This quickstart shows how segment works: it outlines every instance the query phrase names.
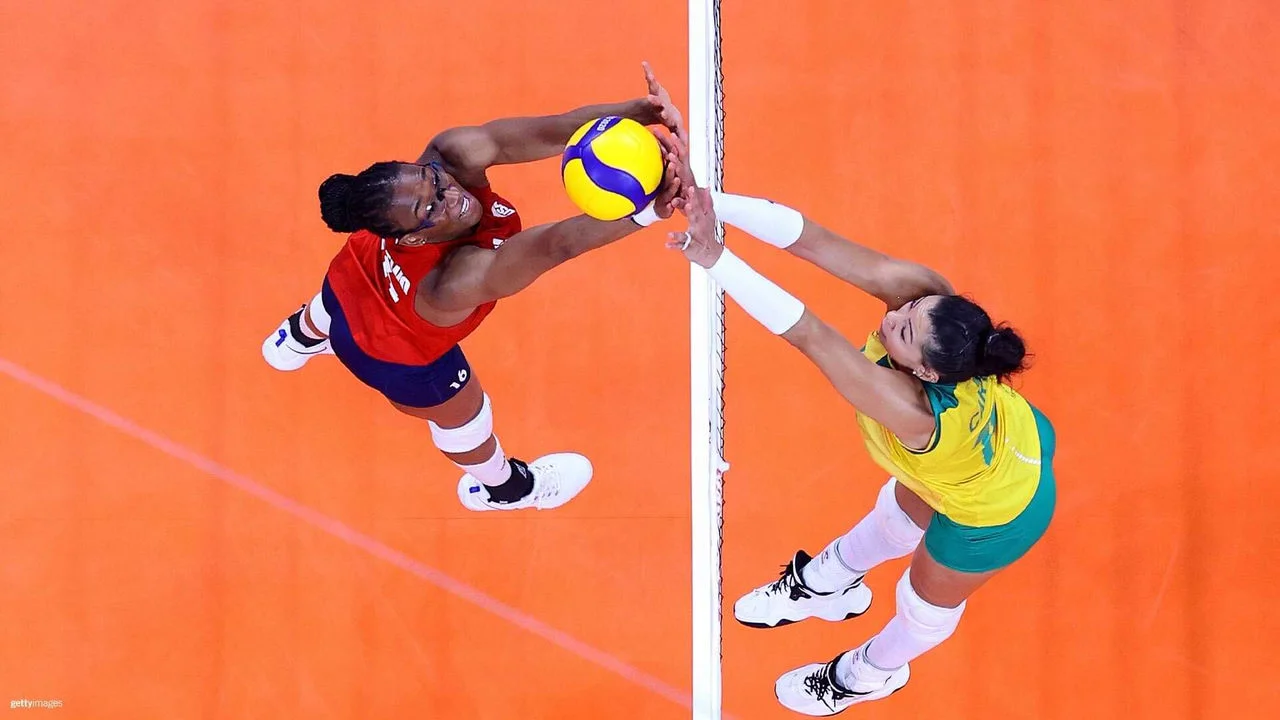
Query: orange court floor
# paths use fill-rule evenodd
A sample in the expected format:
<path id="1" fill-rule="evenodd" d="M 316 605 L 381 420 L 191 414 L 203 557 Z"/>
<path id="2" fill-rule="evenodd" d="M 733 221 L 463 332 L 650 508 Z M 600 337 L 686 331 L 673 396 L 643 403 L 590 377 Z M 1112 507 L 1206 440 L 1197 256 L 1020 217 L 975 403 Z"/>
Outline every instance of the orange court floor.
<path id="1" fill-rule="evenodd" d="M 4 1 L 0 15 L 0 703 L 31 712 L 60 718 L 690 718 L 689 266 L 662 246 L 662 226 L 562 266 L 508 301 L 463 346 L 493 400 L 497 429 L 508 452 L 523 458 L 566 449 L 594 461 L 594 483 L 576 501 L 554 512 L 473 515 L 456 501 L 456 474 L 420 422 L 400 415 L 328 357 L 284 375 L 262 362 L 260 340 L 315 290 L 341 239 L 317 215 L 316 186 L 331 172 L 356 172 L 378 159 L 414 159 L 435 131 L 507 115 L 552 113 L 644 91 L 639 62 L 647 59 L 687 110 L 689 41 L 686 3 Z M 1056 423 L 1058 514 L 1044 542 L 970 601 L 957 635 L 916 662 L 906 689 L 888 700 L 854 708 L 846 716 L 872 718 L 1269 718 L 1280 703 L 1280 619 L 1269 608 L 1280 574 L 1273 537 L 1279 525 L 1280 467 L 1273 443 L 1280 314 L 1270 294 L 1280 260 L 1280 5 L 1247 0 L 722 3 L 725 189 L 785 201 L 849 237 L 930 265 L 1016 326 L 1036 356 L 1017 386 Z M 735 597 L 773 578 L 797 547 L 815 552 L 869 510 L 883 477 L 862 450 L 851 411 L 814 367 L 728 304 L 724 577 L 723 706 L 727 717 L 798 718 L 778 707 L 772 682 L 782 672 L 861 643 L 893 614 L 893 588 L 905 561 L 888 564 L 868 577 L 878 597 L 865 617 L 838 626 L 801 624 L 767 631 L 738 626 L 730 616 Z M 727 242 L 858 344 L 875 325 L 879 308 L 852 288 L 732 230 Z M 573 213 L 553 161 L 494 170 L 493 185 L 520 209 L 527 227 Z M 57 701 L 56 709 L 21 709 L 18 700 Z"/>

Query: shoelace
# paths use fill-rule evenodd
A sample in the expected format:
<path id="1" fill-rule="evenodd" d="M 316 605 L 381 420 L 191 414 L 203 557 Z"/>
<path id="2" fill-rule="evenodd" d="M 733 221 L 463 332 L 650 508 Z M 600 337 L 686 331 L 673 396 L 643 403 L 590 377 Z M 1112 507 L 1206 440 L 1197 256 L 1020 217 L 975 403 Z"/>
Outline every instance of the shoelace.
<path id="1" fill-rule="evenodd" d="M 770 584 L 766 590 L 766 594 L 779 594 L 786 592 L 792 601 L 812 597 L 797 581 L 798 572 L 794 572 L 794 561 L 784 566 L 779 579 Z"/>
<path id="2" fill-rule="evenodd" d="M 553 467 L 545 467 L 538 470 L 535 477 L 534 489 L 530 495 L 531 503 L 536 506 L 541 506 L 541 501 L 554 496 L 558 494 L 560 489 L 560 473 Z M 535 472 L 530 468 L 530 473 Z"/>
<path id="3" fill-rule="evenodd" d="M 830 679 L 830 675 L 833 670 L 829 663 L 803 679 L 803 684 L 806 691 L 829 708 L 834 709 L 837 702 L 850 696 L 833 685 Z M 829 694 L 831 699 L 826 699 Z"/>

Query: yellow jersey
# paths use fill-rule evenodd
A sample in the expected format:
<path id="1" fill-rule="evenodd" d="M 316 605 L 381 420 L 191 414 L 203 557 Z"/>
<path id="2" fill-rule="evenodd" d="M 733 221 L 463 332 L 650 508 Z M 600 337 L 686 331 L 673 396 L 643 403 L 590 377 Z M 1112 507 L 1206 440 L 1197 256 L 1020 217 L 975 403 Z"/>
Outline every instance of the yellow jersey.
<path id="1" fill-rule="evenodd" d="M 915 451 L 903 445 L 889 430 L 859 411 L 856 418 L 864 441 L 874 461 L 941 514 L 962 525 L 977 527 L 997 526 L 1011 521 L 1030 503 L 1040 479 L 1041 447 L 1037 425 L 1030 405 L 1017 391 L 990 375 L 955 384 L 923 383 L 937 426 L 927 448 Z M 894 367 L 876 331 L 871 333 L 862 354 L 883 367 Z"/>

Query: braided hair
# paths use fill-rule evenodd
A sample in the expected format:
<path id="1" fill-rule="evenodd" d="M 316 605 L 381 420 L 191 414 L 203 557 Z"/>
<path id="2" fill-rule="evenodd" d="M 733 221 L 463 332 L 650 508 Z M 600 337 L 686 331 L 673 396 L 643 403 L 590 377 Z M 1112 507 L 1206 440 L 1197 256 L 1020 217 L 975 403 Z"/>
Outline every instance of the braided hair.
<path id="1" fill-rule="evenodd" d="M 938 383 L 954 384 L 977 377 L 996 376 L 1005 379 L 1025 369 L 1026 351 L 1024 342 L 1017 332 L 1007 325 L 994 326 L 988 314 L 977 304 L 962 296 L 951 295 L 941 297 L 931 311 L 932 335 L 923 348 L 923 357 L 927 366 L 939 374 Z"/>
<path id="2" fill-rule="evenodd" d="M 393 223 L 387 211 L 391 204 L 396 184 L 399 177 L 401 163 L 388 161 L 373 164 L 357 175 L 333 174 L 320 184 L 318 192 L 323 222 L 333 231 L 347 233 L 363 230 L 372 232 L 382 237 L 398 237 L 404 234 L 404 230 Z"/>

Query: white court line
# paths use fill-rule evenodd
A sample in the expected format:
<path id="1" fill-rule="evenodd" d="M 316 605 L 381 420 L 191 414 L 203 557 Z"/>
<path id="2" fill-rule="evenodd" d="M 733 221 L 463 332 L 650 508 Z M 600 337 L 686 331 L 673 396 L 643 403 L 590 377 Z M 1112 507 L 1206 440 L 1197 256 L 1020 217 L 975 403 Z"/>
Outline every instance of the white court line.
<path id="1" fill-rule="evenodd" d="M 1159 588 L 1143 625 L 1145 630 L 1150 630 L 1154 623 L 1165 596 L 1171 584 L 1174 568 L 1181 549 L 1182 536 L 1178 535 L 1175 539 Z"/>
<path id="2" fill-rule="evenodd" d="M 163 453 L 188 464 L 340 540 L 406 571 L 419 578 L 559 647 L 685 708 L 693 708 L 690 694 L 642 671 L 474 588 L 418 561 L 318 511 L 262 485 L 116 413 L 25 369 L 4 358 L 0 358 L 0 372 L 29 387 L 63 404 L 80 411 Z"/>

